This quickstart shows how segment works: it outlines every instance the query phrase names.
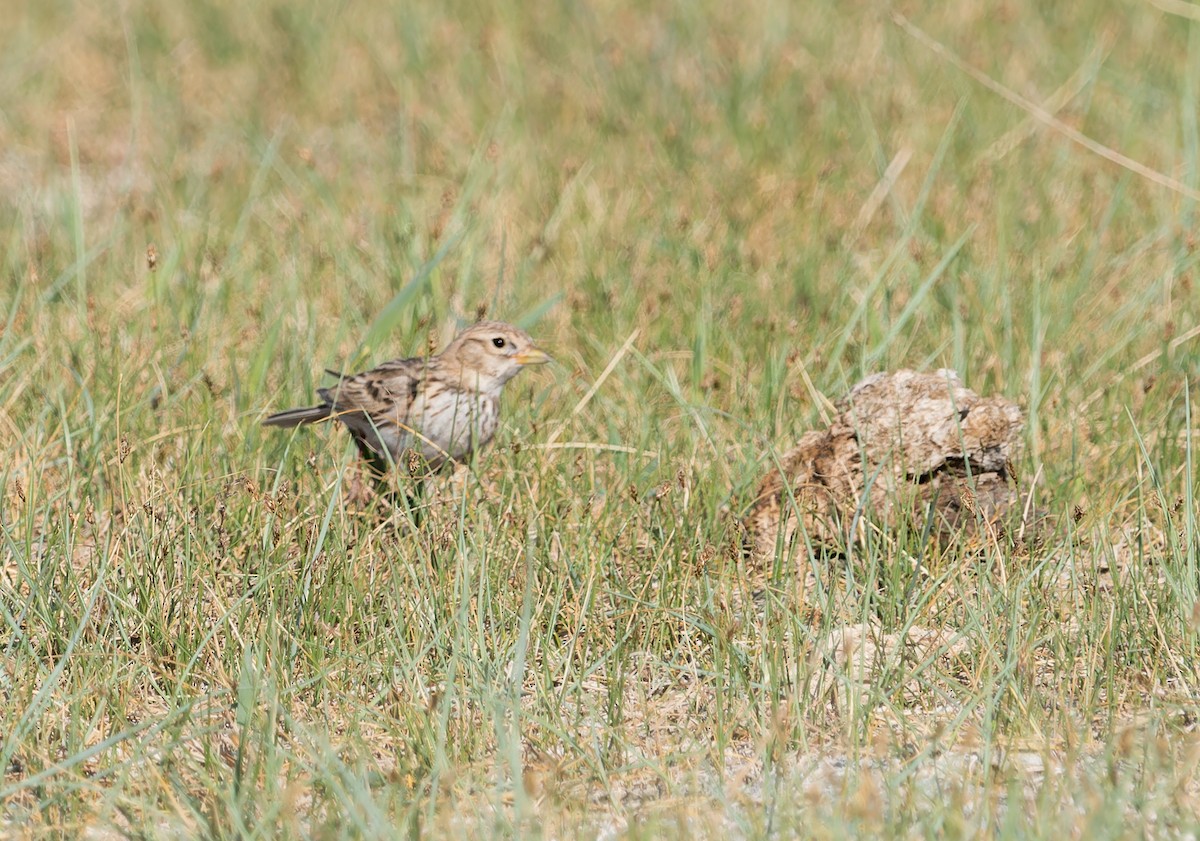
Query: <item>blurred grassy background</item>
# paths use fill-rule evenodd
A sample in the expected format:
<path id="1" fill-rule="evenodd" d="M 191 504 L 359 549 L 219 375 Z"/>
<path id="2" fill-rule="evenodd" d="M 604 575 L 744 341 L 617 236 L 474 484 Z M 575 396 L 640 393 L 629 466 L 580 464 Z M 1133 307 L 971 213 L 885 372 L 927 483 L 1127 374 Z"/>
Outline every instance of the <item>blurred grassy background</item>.
<path id="1" fill-rule="evenodd" d="M 9 2 L 0 3 L 0 461 L 4 831 L 21 835 L 331 837 L 412 833 L 579 836 L 908 834 L 1121 837 L 1153 813 L 1162 834 L 1195 828 L 1197 548 L 1190 389 L 1198 371 L 1195 190 L 1200 188 L 1200 28 L 1145 2 L 946 4 L 811 3 L 460 3 Z M 955 367 L 973 389 L 1017 398 L 1030 412 L 1025 474 L 1063 525 L 1044 547 L 936 560 L 936 577 L 912 583 L 912 546 L 879 543 L 850 564 L 823 558 L 820 604 L 797 604 L 786 570 L 775 570 L 773 595 L 749 608 L 736 523 L 765 467 L 860 376 L 881 369 Z M 263 413 L 309 400 L 322 371 L 427 351 L 482 312 L 529 326 L 560 362 L 510 387 L 502 432 L 471 478 L 446 484 L 420 533 L 401 532 L 342 501 L 353 449 L 334 429 L 263 435 Z M 815 644 L 836 626 L 865 621 L 952 629 L 969 643 L 965 662 L 896 662 L 859 704 L 851 676 L 837 674 L 832 698 L 809 691 L 826 674 Z M 1079 146 L 958 69 L 928 39 L 1088 137 L 1180 183 L 1174 190 Z M 857 771 L 822 789 L 811 764 L 828 756 Z M 937 761 L 958 750 L 982 762 L 947 773 Z M 1044 762 L 1040 776 L 1007 759 L 1019 750 Z"/>

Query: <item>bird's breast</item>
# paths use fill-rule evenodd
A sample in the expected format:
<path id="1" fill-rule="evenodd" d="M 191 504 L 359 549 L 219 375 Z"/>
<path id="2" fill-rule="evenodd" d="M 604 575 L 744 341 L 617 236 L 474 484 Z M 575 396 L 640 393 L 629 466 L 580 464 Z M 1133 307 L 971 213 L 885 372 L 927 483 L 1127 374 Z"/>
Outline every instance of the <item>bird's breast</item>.
<path id="1" fill-rule="evenodd" d="M 432 462 L 447 458 L 461 459 L 490 441 L 497 429 L 499 419 L 498 402 L 493 398 L 473 392 L 446 390 L 439 393 L 428 393 L 412 410 L 413 426 L 420 436 L 425 457 Z"/>

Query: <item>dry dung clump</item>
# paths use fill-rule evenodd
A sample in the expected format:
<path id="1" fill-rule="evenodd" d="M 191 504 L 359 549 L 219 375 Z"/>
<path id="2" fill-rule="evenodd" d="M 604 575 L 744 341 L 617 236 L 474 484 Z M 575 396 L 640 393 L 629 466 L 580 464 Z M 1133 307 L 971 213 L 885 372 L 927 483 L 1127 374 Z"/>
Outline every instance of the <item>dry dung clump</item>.
<path id="1" fill-rule="evenodd" d="M 963 537 L 979 537 L 983 531 L 998 534 L 1011 522 L 1020 522 L 1022 501 L 1011 466 L 1019 452 L 1023 414 L 1017 405 L 1001 396 L 982 397 L 965 387 L 955 371 L 944 369 L 927 375 L 908 370 L 873 375 L 859 382 L 837 406 L 838 414 L 827 430 L 807 432 L 764 478 L 747 518 L 756 558 L 771 558 L 780 545 L 788 555 L 805 548 L 807 539 L 813 546 L 841 550 L 854 536 L 848 533 L 861 506 L 861 522 L 893 532 L 905 518 L 918 533 L 928 525 L 934 538 L 944 544 Z"/>

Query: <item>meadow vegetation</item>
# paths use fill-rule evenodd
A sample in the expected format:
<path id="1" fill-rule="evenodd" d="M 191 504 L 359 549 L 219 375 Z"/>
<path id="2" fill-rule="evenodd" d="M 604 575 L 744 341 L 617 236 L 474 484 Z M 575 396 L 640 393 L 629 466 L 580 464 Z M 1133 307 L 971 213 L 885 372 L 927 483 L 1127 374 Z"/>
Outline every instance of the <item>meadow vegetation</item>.
<path id="1" fill-rule="evenodd" d="M 9 0 L 0 10 L 0 835 L 35 838 L 586 837 L 1195 837 L 1200 796 L 1195 379 L 1200 375 L 1197 200 L 1200 188 L 1200 7 L 1186 2 L 933 4 L 855 2 L 465 3 Z M 863 374 L 900 367 L 957 369 L 971 389 L 1017 399 L 1029 414 L 1021 474 L 1056 523 L 1041 545 L 926 546 L 917 534 L 864 534 L 848 553 L 812 559 L 819 586 L 801 595 L 786 564 L 751 570 L 739 522 L 763 472 Z M 434 349 L 482 312 L 526 326 L 558 360 L 511 383 L 495 446 L 430 492 L 419 529 L 348 500 L 357 454 L 339 429 L 261 430 L 265 413 L 309 401 L 323 373 Z M 901 634 L 927 628 L 938 643 L 865 670 L 828 653 L 831 637 Z"/>

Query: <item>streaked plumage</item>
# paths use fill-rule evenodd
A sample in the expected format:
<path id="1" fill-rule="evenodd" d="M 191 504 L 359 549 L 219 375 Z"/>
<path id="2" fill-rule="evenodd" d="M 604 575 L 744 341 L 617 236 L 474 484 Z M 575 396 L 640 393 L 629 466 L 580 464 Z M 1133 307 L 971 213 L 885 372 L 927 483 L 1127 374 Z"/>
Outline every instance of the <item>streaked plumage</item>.
<path id="1" fill-rule="evenodd" d="M 437 356 L 392 360 L 364 373 L 348 376 L 329 371 L 340 379 L 334 387 L 318 389 L 322 404 L 281 412 L 264 419 L 264 425 L 287 428 L 336 418 L 349 429 L 364 456 L 381 465 L 390 461 L 411 469 L 414 461 L 430 472 L 449 462 L 462 460 L 490 441 L 499 425 L 499 401 L 504 385 L 526 366 L 550 360 L 523 330 L 501 322 L 485 321 L 466 329 Z"/>

